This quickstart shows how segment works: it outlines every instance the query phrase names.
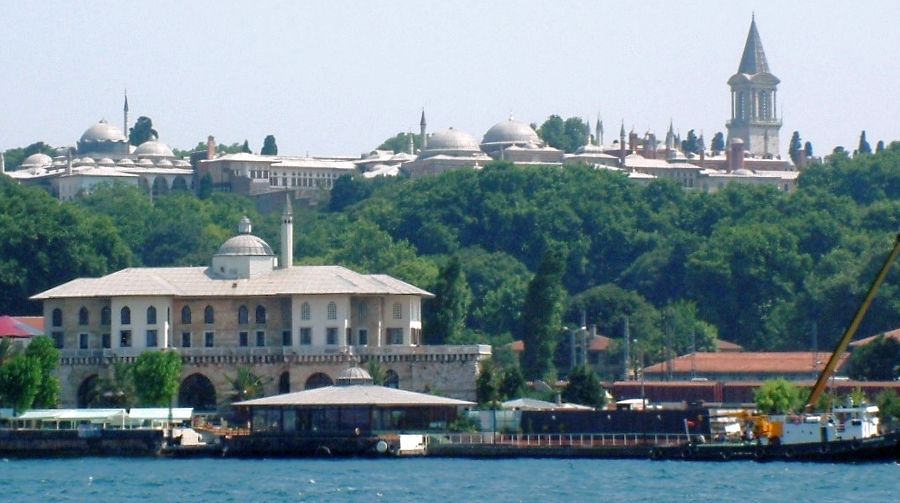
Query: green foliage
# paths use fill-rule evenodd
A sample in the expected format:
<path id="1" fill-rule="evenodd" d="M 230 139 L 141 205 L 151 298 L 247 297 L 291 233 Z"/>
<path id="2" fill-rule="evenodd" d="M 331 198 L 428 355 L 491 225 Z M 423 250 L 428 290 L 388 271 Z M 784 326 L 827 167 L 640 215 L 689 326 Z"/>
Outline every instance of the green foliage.
<path id="1" fill-rule="evenodd" d="M 34 360 L 40 369 L 40 379 L 37 391 L 34 397 L 34 407 L 39 408 L 53 408 L 57 406 L 59 401 L 60 387 L 59 379 L 53 373 L 58 366 L 60 355 L 51 338 L 46 336 L 37 336 L 31 340 L 24 353 L 26 358 Z"/>
<path id="2" fill-rule="evenodd" d="M 699 155 L 702 150 L 700 141 L 693 129 L 688 131 L 687 139 L 686 139 L 681 142 L 681 147 L 682 151 L 686 154 L 697 154 Z"/>
<path id="3" fill-rule="evenodd" d="M 515 399 L 523 396 L 526 390 L 526 381 L 519 365 L 513 365 L 503 369 L 501 373 L 498 388 L 499 394 L 503 400 Z"/>
<path id="4" fill-rule="evenodd" d="M 808 159 L 812 159 L 813 155 L 813 147 L 811 142 L 807 141 L 804 145 L 804 151 L 807 158 Z"/>
<path id="5" fill-rule="evenodd" d="M 586 144 L 589 138 L 589 126 L 577 117 L 570 117 L 564 121 L 559 115 L 551 115 L 537 130 L 538 136 L 550 146 L 564 151 L 568 153 L 574 152 L 580 147 Z"/>
<path id="6" fill-rule="evenodd" d="M 481 366 L 481 370 L 476 381 L 476 395 L 478 404 L 484 406 L 495 408 L 498 406 L 499 398 L 498 388 L 495 377 L 495 369 L 491 361 L 484 361 Z"/>
<path id="7" fill-rule="evenodd" d="M 465 330 L 465 323 L 472 297 L 459 257 L 454 256 L 441 268 L 433 292 L 436 296 L 431 299 L 426 299 L 423 307 L 425 339 L 428 344 L 443 344 L 450 340 L 459 339 Z"/>
<path id="8" fill-rule="evenodd" d="M 349 206 L 370 197 L 374 189 L 374 185 L 361 177 L 353 177 L 349 175 L 341 175 L 335 182 L 330 192 L 329 205 L 329 210 L 337 212 L 342 211 Z"/>
<path id="9" fill-rule="evenodd" d="M 796 411 L 802 406 L 801 389 L 785 379 L 775 379 L 766 381 L 763 385 L 754 391 L 754 400 L 758 409 L 766 413 L 787 413 Z"/>
<path id="10" fill-rule="evenodd" d="M 148 351 L 140 354 L 135 362 L 132 374 L 139 402 L 143 406 L 167 407 L 171 405 L 178 392 L 180 382 L 182 363 L 180 354 L 176 351 Z"/>
<path id="11" fill-rule="evenodd" d="M 378 360 L 374 358 L 368 361 L 367 370 L 373 380 L 373 384 L 376 385 L 383 386 L 385 382 L 386 370 L 383 368 Z"/>
<path id="12" fill-rule="evenodd" d="M 879 408 L 879 416 L 888 428 L 891 423 L 900 420 L 900 395 L 894 390 L 890 389 L 886 389 L 877 394 L 875 401 Z"/>
<path id="13" fill-rule="evenodd" d="M 378 150 L 388 150 L 395 153 L 408 152 L 409 146 L 409 140 L 412 136 L 414 147 L 414 151 L 419 151 L 422 146 L 422 138 L 420 134 L 408 133 L 401 132 L 396 135 L 384 141 L 378 148 Z"/>
<path id="14" fill-rule="evenodd" d="M 231 387 L 229 401 L 233 403 L 265 396 L 265 388 L 273 380 L 256 376 L 248 367 L 239 367 L 234 377 L 225 376 Z"/>
<path id="15" fill-rule="evenodd" d="M 40 362 L 36 359 L 20 355 L 10 358 L 0 369 L 0 401 L 3 405 L 13 407 L 16 411 L 21 412 L 31 408 L 41 388 L 41 371 Z"/>
<path id="16" fill-rule="evenodd" d="M 260 152 L 261 155 L 278 155 L 278 149 L 274 135 L 267 135 L 264 140 L 262 148 Z"/>
<path id="17" fill-rule="evenodd" d="M 249 146 L 248 140 L 247 141 L 246 138 L 241 146 L 241 152 L 244 153 L 252 153 L 252 151 Z"/>
<path id="18" fill-rule="evenodd" d="M 858 154 L 865 155 L 873 153 L 871 147 L 866 138 L 866 132 L 863 130 L 860 135 L 858 148 L 857 150 Z"/>
<path id="19" fill-rule="evenodd" d="M 525 347 L 522 357 L 523 372 L 528 379 L 541 379 L 553 373 L 552 362 L 557 336 L 561 328 L 561 305 L 563 298 L 562 277 L 564 270 L 565 259 L 562 251 L 555 248 L 547 251 L 533 279 L 529 284 L 518 329 L 519 339 L 523 340 Z"/>
<path id="20" fill-rule="evenodd" d="M 92 389 L 88 390 L 88 402 L 90 407 L 111 408 L 130 408 L 137 402 L 137 393 L 133 373 L 134 365 L 116 361 L 108 368 L 108 375 L 97 379 Z"/>
<path id="21" fill-rule="evenodd" d="M 803 148 L 800 136 L 798 131 L 794 131 L 790 140 L 789 145 L 789 156 L 792 161 L 795 165 L 799 164 L 800 160 L 800 153 Z"/>
<path id="22" fill-rule="evenodd" d="M 588 405 L 594 407 L 602 407 L 605 403 L 605 393 L 597 376 L 592 369 L 586 366 L 581 365 L 574 368 L 570 373 L 568 379 L 568 384 L 562 393 L 562 399 L 567 402 Z"/>
<path id="23" fill-rule="evenodd" d="M 12 148 L 4 151 L 4 160 L 7 171 L 13 171 L 17 170 L 26 158 L 36 153 L 41 153 L 52 156 L 56 155 L 56 149 L 40 140 L 23 148 Z"/>
<path id="24" fill-rule="evenodd" d="M 879 140 L 876 145 L 876 153 L 878 153 L 882 152 L 885 148 L 885 144 L 883 140 Z"/>
<path id="25" fill-rule="evenodd" d="M 710 147 L 714 154 L 718 155 L 717 154 L 725 150 L 725 140 L 722 132 L 717 132 L 714 136 L 711 143 Z"/>
<path id="26" fill-rule="evenodd" d="M 878 381 L 890 381 L 900 378 L 900 342 L 893 338 L 885 337 L 883 334 L 873 341 L 857 349 L 852 353 L 847 372 L 852 379 Z"/>
<path id="27" fill-rule="evenodd" d="M 152 119 L 145 116 L 140 116 L 135 123 L 134 126 L 129 129 L 129 143 L 134 146 L 138 146 L 145 142 L 158 139 L 158 132 L 153 128 Z"/>

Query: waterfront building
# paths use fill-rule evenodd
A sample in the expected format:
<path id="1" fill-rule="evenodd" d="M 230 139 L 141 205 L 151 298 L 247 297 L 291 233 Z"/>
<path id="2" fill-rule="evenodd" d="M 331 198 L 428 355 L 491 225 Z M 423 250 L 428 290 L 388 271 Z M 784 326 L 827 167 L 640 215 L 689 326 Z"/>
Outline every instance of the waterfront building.
<path id="1" fill-rule="evenodd" d="M 792 380 L 816 379 L 824 367 L 830 353 L 822 352 L 798 352 L 698 352 L 684 355 L 646 367 L 642 371 L 644 378 L 649 381 L 699 379 L 713 381 L 760 381 L 777 378 Z M 835 371 L 840 371 L 848 361 L 849 354 L 844 353 Z"/>

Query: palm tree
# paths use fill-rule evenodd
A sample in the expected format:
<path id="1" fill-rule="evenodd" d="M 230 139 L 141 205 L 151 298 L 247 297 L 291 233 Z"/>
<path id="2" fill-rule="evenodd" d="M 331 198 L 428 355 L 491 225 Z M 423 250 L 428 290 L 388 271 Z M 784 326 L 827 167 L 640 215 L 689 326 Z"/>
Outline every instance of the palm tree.
<path id="1" fill-rule="evenodd" d="M 265 393 L 265 386 L 272 382 L 272 378 L 261 378 L 252 373 L 248 367 L 239 367 L 234 377 L 225 376 L 231 385 L 231 403 L 262 397 Z"/>

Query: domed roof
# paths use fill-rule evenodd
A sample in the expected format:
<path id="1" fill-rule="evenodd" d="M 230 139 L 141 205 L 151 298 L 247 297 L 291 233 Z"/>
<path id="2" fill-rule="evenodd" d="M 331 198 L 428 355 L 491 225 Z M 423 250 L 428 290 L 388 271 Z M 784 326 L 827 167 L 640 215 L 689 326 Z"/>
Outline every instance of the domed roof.
<path id="1" fill-rule="evenodd" d="M 43 153 L 36 153 L 29 156 L 22 162 L 21 167 L 41 167 L 50 166 L 53 161 L 51 157 Z"/>
<path id="2" fill-rule="evenodd" d="M 252 228 L 249 220 L 246 216 L 241 219 L 239 227 L 240 234 L 229 239 L 221 245 L 215 255 L 218 256 L 274 256 L 272 249 L 265 241 L 258 237 L 250 234 Z"/>
<path id="3" fill-rule="evenodd" d="M 356 366 L 343 370 L 337 377 L 336 380 L 336 385 L 348 385 L 371 384 L 373 383 L 373 377 L 364 369 Z"/>
<path id="4" fill-rule="evenodd" d="M 182 159 L 179 159 L 172 162 L 175 167 L 185 167 L 190 168 L 191 166 L 190 162 L 187 161 Z"/>
<path id="5" fill-rule="evenodd" d="M 145 159 L 141 159 L 135 164 L 142 167 L 150 167 L 154 166 L 152 160 L 144 158 Z"/>
<path id="6" fill-rule="evenodd" d="M 518 143 L 525 144 L 529 143 L 540 144 L 541 140 L 531 126 L 523 122 L 515 120 L 510 117 L 509 119 L 496 124 L 489 129 L 483 137 L 482 144 L 507 143 Z"/>
<path id="7" fill-rule="evenodd" d="M 446 130 L 437 132 L 428 137 L 427 151 L 458 152 L 477 152 L 481 150 L 476 139 L 468 133 L 451 128 Z"/>
<path id="8" fill-rule="evenodd" d="M 128 140 L 120 129 L 115 126 L 108 123 L 104 120 L 101 121 L 87 129 L 81 136 L 80 142 L 124 142 Z"/>
<path id="9" fill-rule="evenodd" d="M 98 161 L 98 165 L 101 166 L 114 166 L 115 164 L 113 160 L 109 158 L 103 158 Z"/>
<path id="10" fill-rule="evenodd" d="M 157 168 L 158 167 L 173 167 L 173 163 L 167 159 L 163 159 L 156 163 Z"/>
<path id="11" fill-rule="evenodd" d="M 81 165 L 93 165 L 95 164 L 95 160 L 93 158 L 85 156 L 86 157 L 83 157 L 79 160 L 77 162 L 73 161 L 73 166 L 74 164 Z"/>
<path id="12" fill-rule="evenodd" d="M 117 164 L 120 166 L 126 166 L 131 167 L 129 166 L 134 166 L 135 162 L 128 158 L 123 158 L 119 160 Z"/>
<path id="13" fill-rule="evenodd" d="M 140 156 L 141 156 L 175 157 L 170 147 L 163 143 L 154 140 L 150 140 L 141 144 L 135 149 L 134 154 Z"/>
<path id="14" fill-rule="evenodd" d="M 733 175 L 742 176 L 754 176 L 753 172 L 747 169 L 743 168 L 736 170 L 732 172 Z"/>

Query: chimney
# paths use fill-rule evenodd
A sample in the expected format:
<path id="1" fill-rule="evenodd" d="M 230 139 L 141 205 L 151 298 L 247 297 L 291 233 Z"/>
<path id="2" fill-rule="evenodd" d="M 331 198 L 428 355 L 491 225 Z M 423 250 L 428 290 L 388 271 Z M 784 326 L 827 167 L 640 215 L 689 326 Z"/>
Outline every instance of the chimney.
<path id="1" fill-rule="evenodd" d="M 729 173 L 743 168 L 744 154 L 744 144 L 742 140 L 738 138 L 733 138 L 730 143 L 728 154 L 727 153 L 728 160 L 727 164 Z"/>
<path id="2" fill-rule="evenodd" d="M 206 159 L 211 160 L 215 158 L 216 154 L 216 145 L 215 141 L 214 136 L 210 135 L 207 141 L 207 154 Z"/>

